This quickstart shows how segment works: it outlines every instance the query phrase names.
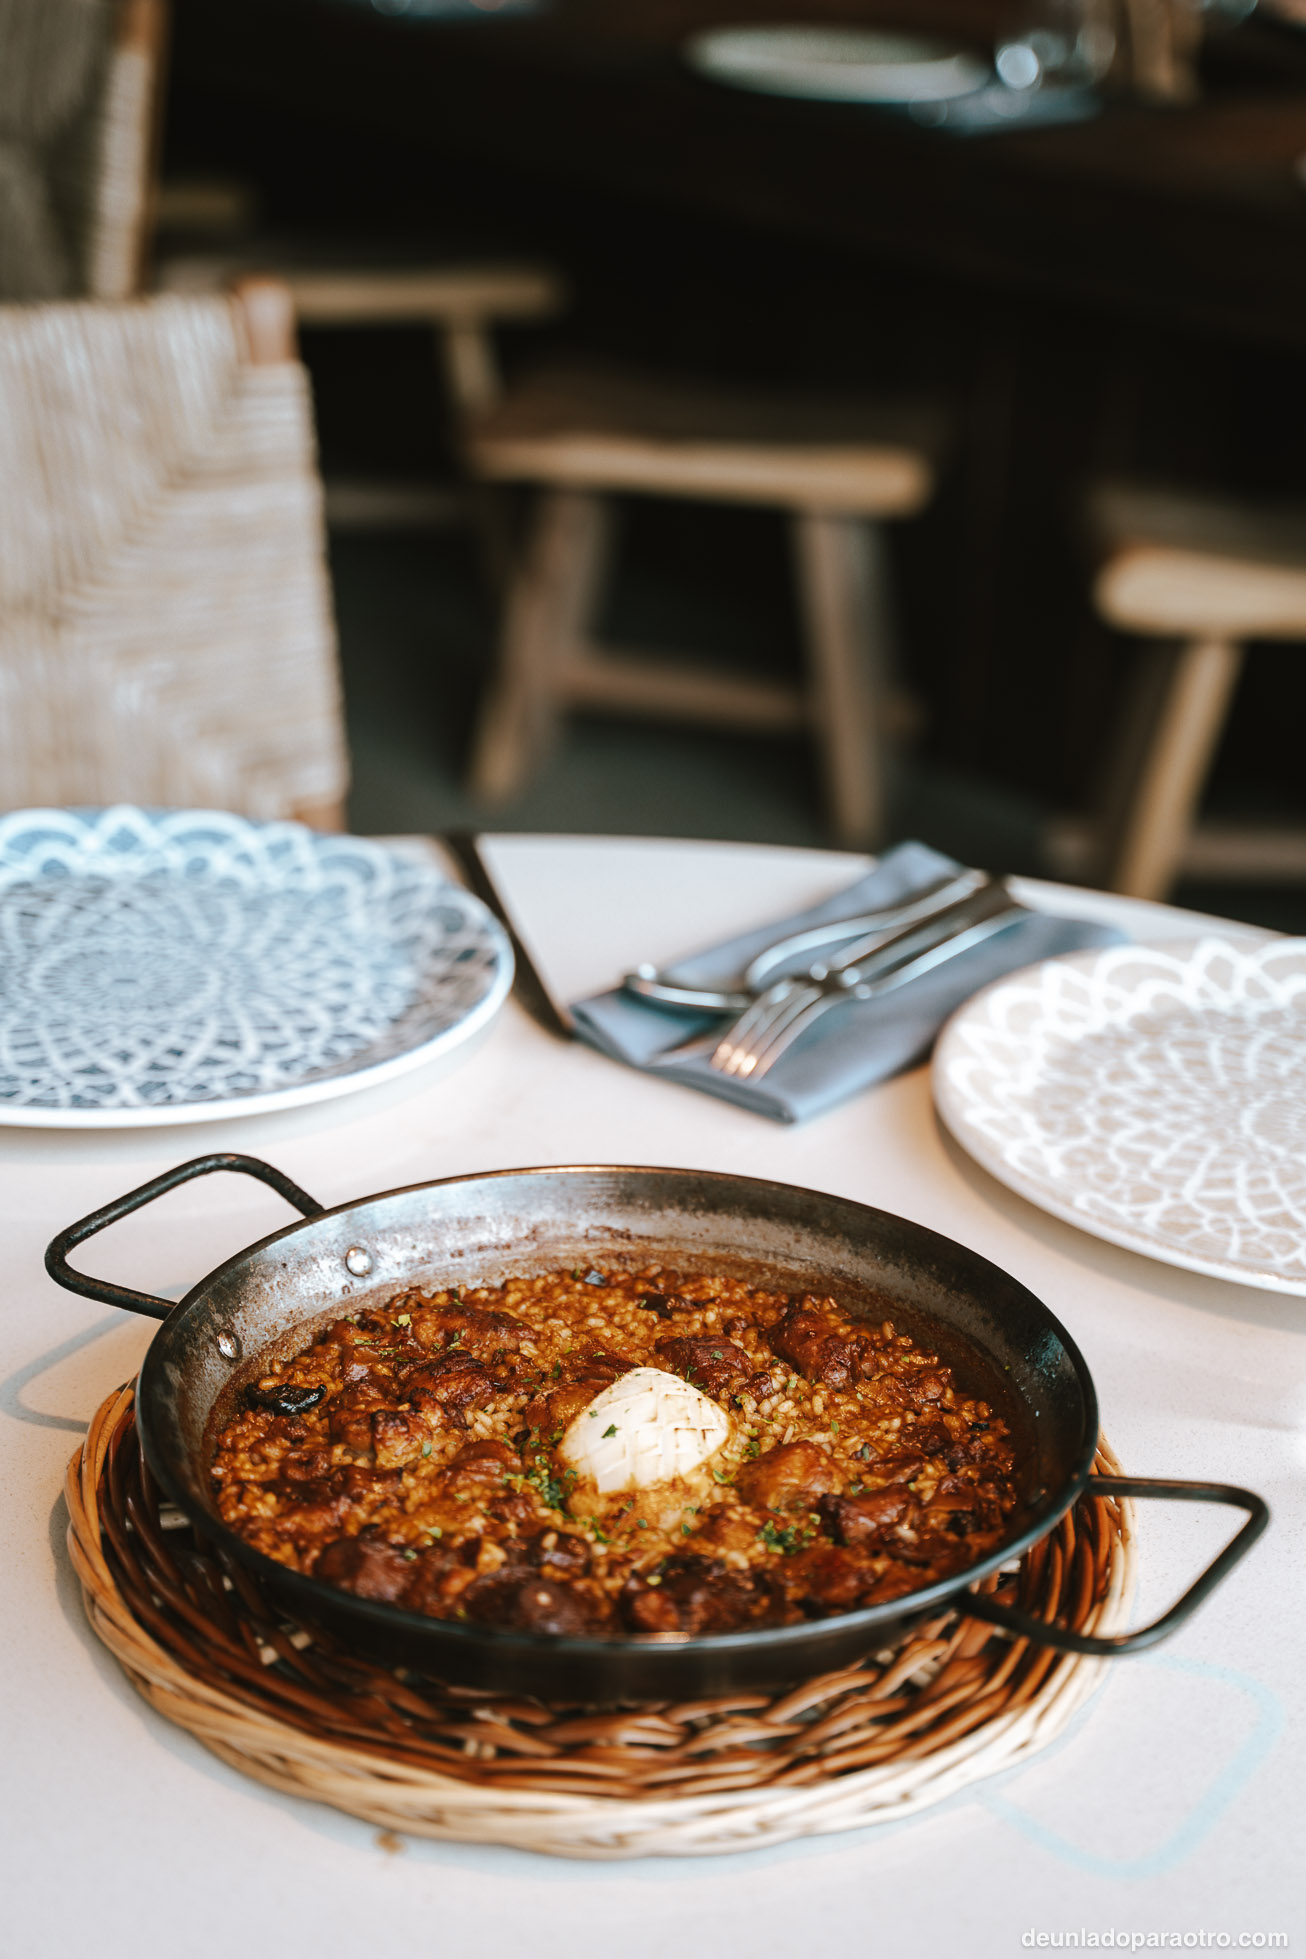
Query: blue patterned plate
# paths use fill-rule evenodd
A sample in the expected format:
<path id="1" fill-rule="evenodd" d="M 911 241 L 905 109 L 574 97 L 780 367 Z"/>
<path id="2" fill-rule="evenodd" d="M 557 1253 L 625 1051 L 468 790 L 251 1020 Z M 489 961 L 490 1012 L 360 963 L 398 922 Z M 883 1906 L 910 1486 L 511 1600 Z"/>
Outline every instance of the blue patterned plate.
<path id="1" fill-rule="evenodd" d="M 214 812 L 145 810 L 124 806 L 105 810 L 36 810 L 0 816 L 0 1123 L 77 1128 L 182 1123 L 281 1109 L 353 1091 L 415 1068 L 470 1039 L 494 1017 L 512 984 L 512 952 L 501 926 L 475 897 L 443 878 L 424 852 Z"/>

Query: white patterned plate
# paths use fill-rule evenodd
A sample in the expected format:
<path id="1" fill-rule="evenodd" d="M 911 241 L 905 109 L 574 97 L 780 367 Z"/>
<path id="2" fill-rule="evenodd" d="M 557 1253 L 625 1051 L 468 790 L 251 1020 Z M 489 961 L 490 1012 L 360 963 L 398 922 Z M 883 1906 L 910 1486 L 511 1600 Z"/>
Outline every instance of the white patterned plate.
<path id="1" fill-rule="evenodd" d="M 1031 1202 L 1099 1237 L 1175 1266 L 1278 1292 L 1306 1295 L 1306 940 L 1277 939 L 1258 946 L 1210 935 L 1197 941 L 1115 948 L 1052 960 L 989 986 L 956 1013 L 940 1039 L 932 1071 L 936 1106 L 953 1135 L 984 1168 Z"/>
<path id="2" fill-rule="evenodd" d="M 347 1093 L 403 1073 L 465 1042 L 494 1017 L 512 983 L 512 950 L 496 919 L 420 854 L 286 823 L 257 823 L 224 813 L 124 808 L 28 811 L 0 817 L 0 1123 L 53 1127 L 120 1127 L 189 1122 L 271 1111 Z"/>
<path id="3" fill-rule="evenodd" d="M 946 100 L 971 93 L 990 79 L 989 65 L 965 49 L 923 37 L 876 29 L 779 25 L 712 28 L 693 37 L 684 48 L 688 64 L 711 80 L 766 94 L 840 102 L 896 104 Z"/>

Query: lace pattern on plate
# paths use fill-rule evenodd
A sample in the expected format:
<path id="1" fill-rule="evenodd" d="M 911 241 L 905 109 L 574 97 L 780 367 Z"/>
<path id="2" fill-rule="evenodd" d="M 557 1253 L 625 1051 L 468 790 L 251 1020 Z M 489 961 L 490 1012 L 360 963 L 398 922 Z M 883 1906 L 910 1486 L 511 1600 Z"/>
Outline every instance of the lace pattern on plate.
<path id="1" fill-rule="evenodd" d="M 415 853 L 281 823 L 260 824 L 222 813 L 120 809 L 23 812 L 0 819 L 0 1111 L 15 1121 L 18 1109 L 75 1112 L 168 1111 L 286 1094 L 413 1058 L 502 997 L 512 960 L 501 931 L 479 903 Z"/>
<path id="2" fill-rule="evenodd" d="M 970 1153 L 1003 1182 L 1088 1231 L 1175 1264 L 1283 1291 L 1306 1293 L 1306 941 L 1281 939 L 1253 947 L 1214 936 L 1163 947 L 1123 947 L 1048 962 L 987 989 L 956 1016 L 938 1047 L 934 1091 L 945 1122 Z"/>

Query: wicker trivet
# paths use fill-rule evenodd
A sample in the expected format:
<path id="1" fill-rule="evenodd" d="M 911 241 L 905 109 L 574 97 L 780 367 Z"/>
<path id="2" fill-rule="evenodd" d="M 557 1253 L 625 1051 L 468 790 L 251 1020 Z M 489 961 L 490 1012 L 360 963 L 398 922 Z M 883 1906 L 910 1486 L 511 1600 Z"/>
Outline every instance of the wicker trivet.
<path id="1" fill-rule="evenodd" d="M 916 1628 L 896 1650 L 776 1694 L 745 1693 L 688 1703 L 596 1712 L 446 1685 L 360 1659 L 324 1636 L 292 1627 L 238 1566 L 229 1572 L 174 1514 L 163 1511 L 138 1451 L 131 1386 L 103 1404 L 68 1472 L 69 1544 L 92 1626 L 150 1704 L 234 1766 L 276 1789 L 325 1802 L 390 1831 L 515 1846 L 585 1858 L 697 1854 L 741 1849 L 903 1817 L 1033 1753 L 1059 1734 L 1096 1685 L 1102 1661 L 1058 1655 L 948 1610 Z M 1029 1612 L 1088 1631 L 1118 1631 L 1126 1620 L 1133 1575 L 1129 1506 L 1114 1498 L 1088 1497 L 1011 1573 L 989 1583 Z M 1119 1466 L 1103 1443 L 1097 1468 L 1115 1474 Z"/>

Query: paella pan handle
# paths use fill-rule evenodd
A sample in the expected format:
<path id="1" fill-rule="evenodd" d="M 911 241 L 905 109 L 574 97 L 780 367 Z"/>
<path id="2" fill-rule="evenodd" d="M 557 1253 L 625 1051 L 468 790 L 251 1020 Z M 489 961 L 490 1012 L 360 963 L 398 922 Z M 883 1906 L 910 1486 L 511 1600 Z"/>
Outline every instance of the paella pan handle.
<path id="1" fill-rule="evenodd" d="M 245 1173 L 268 1185 L 307 1217 L 319 1216 L 324 1208 L 276 1168 L 258 1159 L 235 1153 L 218 1153 L 190 1160 L 159 1176 L 66 1228 L 51 1241 L 45 1255 L 46 1270 L 66 1290 L 163 1321 L 173 1309 L 173 1302 L 82 1274 L 69 1265 L 66 1257 L 71 1250 L 110 1225 L 192 1179 L 221 1170 Z"/>
<path id="2" fill-rule="evenodd" d="M 1269 1509 L 1260 1497 L 1242 1488 L 1221 1484 L 1101 1475 L 1092 1477 L 1085 1493 L 1229 1505 L 1249 1513 L 1245 1524 L 1172 1607 L 1149 1624 L 1125 1634 L 1102 1636 L 1077 1633 L 1036 1618 L 983 1594 L 971 1593 L 966 1597 L 966 1613 L 1061 1652 L 1105 1657 L 1136 1652 L 1157 1644 L 1184 1622 L 1251 1547 L 1269 1522 Z"/>

